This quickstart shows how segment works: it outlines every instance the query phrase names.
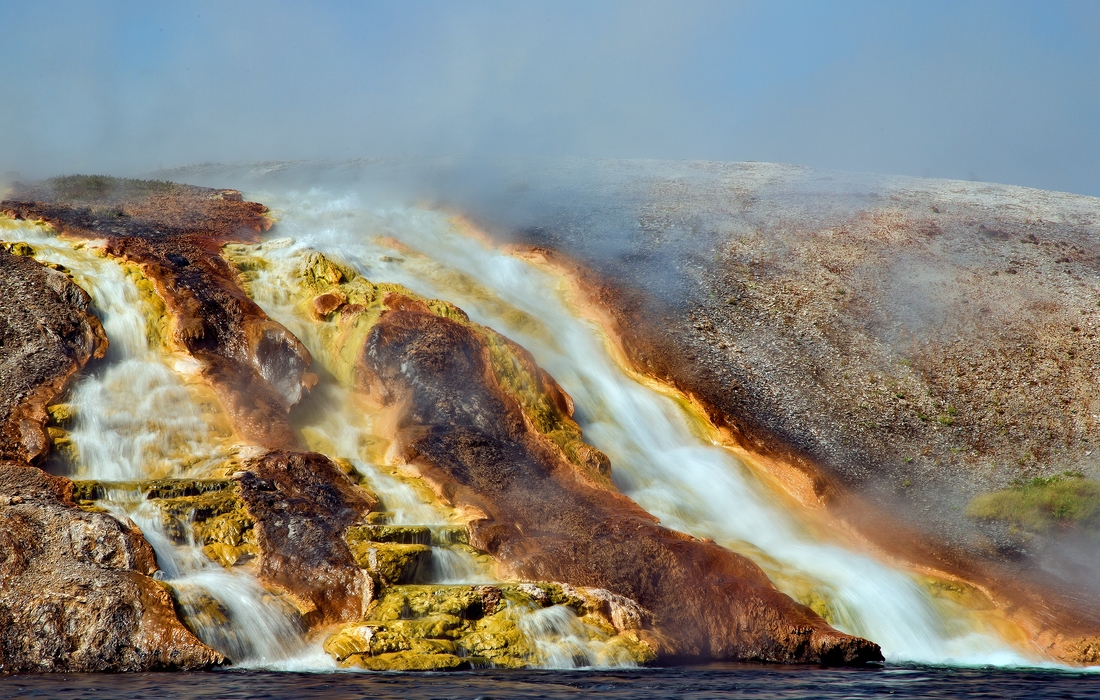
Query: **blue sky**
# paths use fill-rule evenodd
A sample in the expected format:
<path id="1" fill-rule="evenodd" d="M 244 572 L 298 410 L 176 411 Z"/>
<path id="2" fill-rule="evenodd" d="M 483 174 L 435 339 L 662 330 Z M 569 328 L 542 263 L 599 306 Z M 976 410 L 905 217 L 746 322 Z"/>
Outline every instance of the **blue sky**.
<path id="1" fill-rule="evenodd" d="M 1100 196 L 1100 2 L 506 2 L 373 2 L 61 3 L 0 1 L 0 170 L 42 175 L 81 170 L 127 174 L 203 161 L 500 153 L 593 157 L 779 161 L 835 169 L 1005 182 Z"/>

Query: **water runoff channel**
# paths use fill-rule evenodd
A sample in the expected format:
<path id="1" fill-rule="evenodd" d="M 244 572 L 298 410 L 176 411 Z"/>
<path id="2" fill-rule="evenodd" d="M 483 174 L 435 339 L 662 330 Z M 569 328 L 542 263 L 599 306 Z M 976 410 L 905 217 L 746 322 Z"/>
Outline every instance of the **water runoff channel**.
<path id="1" fill-rule="evenodd" d="M 280 214 L 274 237 L 246 251 L 267 263 L 252 274 L 248 291 L 267 314 L 295 333 L 317 358 L 323 353 L 314 325 L 296 306 L 294 277 L 306 256 L 317 250 L 375 282 L 397 282 L 424 296 L 452 301 L 477 322 L 497 330 L 528 349 L 572 397 L 587 441 L 611 457 L 614 485 L 671 528 L 712 539 L 757 561 L 781 590 L 818 611 L 838 629 L 879 642 L 888 661 L 967 665 L 1029 666 L 1038 663 L 1007 642 L 986 615 L 939 596 L 916 574 L 891 566 L 818 527 L 748 463 L 712 439 L 689 404 L 631 374 L 618 361 L 606 333 L 577 304 L 568 281 L 549 270 L 491 246 L 444 212 L 408 207 L 366 208 L 355 192 L 311 191 L 252 193 Z M 223 476 L 225 464 L 255 448 L 235 444 L 212 394 L 197 380 L 194 360 L 166 352 L 150 339 L 156 317 L 133 272 L 97 253 L 94 244 L 60 240 L 47 228 L 23 222 L 5 222 L 0 237 L 31 243 L 38 259 L 63 264 L 91 297 L 111 343 L 106 359 L 75 384 L 70 401 L 74 410 L 72 477 L 124 483 L 151 479 Z M 242 666 L 290 670 L 327 670 L 336 667 L 315 640 L 307 640 L 287 605 L 263 588 L 246 566 L 227 569 L 209 559 L 184 527 L 173 527 L 138 488 L 111 489 L 104 503 L 112 513 L 135 521 L 157 552 L 161 573 L 185 608 L 213 598 L 222 612 L 217 619 L 192 618 L 198 636 Z M 457 515 L 434 503 L 424 487 L 402 476 L 373 451 L 371 417 L 355 395 L 331 380 L 314 389 L 313 405 L 327 408 L 306 412 L 296 426 L 309 448 L 350 461 L 392 514 L 392 523 L 441 527 L 459 523 Z M 554 608 L 520 611 L 522 628 L 541 652 L 541 666 L 565 668 L 596 664 L 601 655 L 574 615 Z M 463 551 L 435 547 L 428 582 L 479 583 L 493 581 L 492 573 Z"/>

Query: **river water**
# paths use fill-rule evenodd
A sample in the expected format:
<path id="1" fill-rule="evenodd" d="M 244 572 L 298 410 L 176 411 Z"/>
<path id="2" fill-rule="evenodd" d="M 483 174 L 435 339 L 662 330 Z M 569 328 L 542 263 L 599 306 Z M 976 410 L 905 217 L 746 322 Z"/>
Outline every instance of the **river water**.
<path id="1" fill-rule="evenodd" d="M 488 670 L 468 672 L 407 674 L 391 673 L 281 673 L 231 672 L 168 674 L 26 676 L 0 679 L 0 696 L 8 698 L 47 698 L 59 700 L 143 700 L 147 698 L 197 699 L 202 698 L 291 700 L 299 698 L 403 700 L 506 700 L 511 698 L 638 700 L 674 698 L 760 700 L 873 698 L 971 698 L 1035 700 L 1062 698 L 1100 698 L 1100 675 L 1051 671 L 898 666 L 881 669 L 829 669 L 730 665 L 711 665 L 690 667 L 579 671 L 516 671 Z"/>

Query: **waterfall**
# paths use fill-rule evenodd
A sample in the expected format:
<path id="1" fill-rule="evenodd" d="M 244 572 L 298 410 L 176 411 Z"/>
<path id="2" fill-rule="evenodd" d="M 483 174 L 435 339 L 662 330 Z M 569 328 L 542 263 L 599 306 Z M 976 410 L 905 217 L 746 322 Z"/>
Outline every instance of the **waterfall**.
<path id="1" fill-rule="evenodd" d="M 708 440 L 697 424 L 701 419 L 680 401 L 634 379 L 614 358 L 602 330 L 583 316 L 570 297 L 567 281 L 525 261 L 488 246 L 442 213 L 414 208 L 362 209 L 353 193 L 336 196 L 320 190 L 287 194 L 264 193 L 256 197 L 282 209 L 281 231 L 292 238 L 280 243 L 278 256 L 287 257 L 314 248 L 350 265 L 374 282 L 397 282 L 424 296 L 445 299 L 463 308 L 472 320 L 495 329 L 527 348 L 573 398 L 586 440 L 612 458 L 614 485 L 671 528 L 714 540 L 757 561 L 782 591 L 818 610 L 838 629 L 879 642 L 888 660 L 964 664 L 1032 664 L 1000 636 L 986 617 L 933 594 L 916 574 L 892 566 L 821 531 L 730 450 Z"/>
<path id="2" fill-rule="evenodd" d="M 208 559 L 193 537 L 189 521 L 174 522 L 176 532 L 187 533 L 182 541 L 166 532 L 167 515 L 149 501 L 137 482 L 153 479 L 221 476 L 226 462 L 237 450 L 225 440 L 229 435 L 219 416 L 210 414 L 207 391 L 171 365 L 187 368 L 192 364 L 185 358 L 167 356 L 149 343 L 148 323 L 157 316 L 123 266 L 99 254 L 86 244 L 59 240 L 49 229 L 22 223 L 4 236 L 31 243 L 39 260 L 64 265 L 92 299 L 92 310 L 101 320 L 111 346 L 103 363 L 80 378 L 70 393 L 75 422 L 70 434 L 73 446 L 69 477 L 127 484 L 107 489 L 98 503 L 117 518 L 133 520 L 154 549 L 160 569 L 156 576 L 170 586 L 188 624 L 201 640 L 241 666 L 280 666 L 301 651 L 304 641 L 293 610 L 266 591 L 251 574 L 238 569 L 230 571 Z"/>
<path id="3" fill-rule="evenodd" d="M 587 667 L 630 667 L 635 665 L 628 657 L 610 652 L 600 639 L 591 640 L 582 620 L 568 607 L 561 605 L 555 605 L 539 609 L 525 609 L 517 611 L 517 626 L 534 645 L 542 668 L 565 669 Z"/>

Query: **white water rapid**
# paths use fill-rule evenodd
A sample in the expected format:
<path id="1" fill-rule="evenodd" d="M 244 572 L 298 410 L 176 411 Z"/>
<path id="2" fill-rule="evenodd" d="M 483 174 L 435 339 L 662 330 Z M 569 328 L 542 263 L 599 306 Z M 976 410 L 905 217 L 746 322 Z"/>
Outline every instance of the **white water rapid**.
<path id="1" fill-rule="evenodd" d="M 615 485 L 671 528 L 712 539 L 758 561 L 780 589 L 820 611 L 836 628 L 879 642 L 888 660 L 973 665 L 1034 665 L 999 635 L 988 618 L 935 594 L 919 577 L 840 543 L 840 539 L 812 526 L 810 521 L 729 450 L 710 441 L 697 427 L 698 417 L 672 398 L 632 378 L 612 357 L 607 337 L 575 307 L 565 281 L 532 264 L 492 248 L 442 213 L 414 208 L 364 209 L 356 195 L 315 192 L 254 193 L 251 198 L 270 204 L 280 212 L 279 234 L 291 238 L 263 245 L 259 252 L 273 267 L 253 283 L 252 293 L 263 308 L 309 343 L 310 328 L 291 310 L 289 299 L 279 300 L 280 280 L 312 248 L 353 267 L 373 282 L 397 282 L 425 296 L 446 299 L 463 308 L 474 321 L 494 328 L 526 347 L 572 396 L 586 440 L 611 457 Z M 377 475 L 370 473 L 372 484 L 382 492 Z M 427 513 L 416 518 L 430 523 Z"/>

